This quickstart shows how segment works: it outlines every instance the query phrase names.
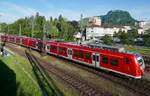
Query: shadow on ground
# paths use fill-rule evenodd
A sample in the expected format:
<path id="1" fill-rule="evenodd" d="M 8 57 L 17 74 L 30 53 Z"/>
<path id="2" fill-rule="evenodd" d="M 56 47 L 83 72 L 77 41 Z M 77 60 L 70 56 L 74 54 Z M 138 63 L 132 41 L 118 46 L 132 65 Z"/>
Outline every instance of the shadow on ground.
<path id="1" fill-rule="evenodd" d="M 47 75 L 49 74 L 46 74 L 45 69 L 41 68 L 39 68 L 40 63 L 39 62 L 35 57 L 33 61 L 33 58 L 31 57 L 30 56 L 26 51 L 26 56 L 27 56 L 30 63 L 33 69 L 33 71 L 35 75 L 38 82 L 40 88 L 42 92 L 43 96 L 63 96 L 63 93 L 53 84 L 54 85 L 50 84 L 54 81 Z M 48 77 L 49 80 L 48 81 L 46 77 Z M 49 81 L 50 79 L 50 83 Z"/>
<path id="2" fill-rule="evenodd" d="M 16 82 L 16 75 L 13 70 L 10 69 L 5 63 L 0 60 L 0 96 L 16 96 L 17 94 L 17 88 L 18 84 Z"/>

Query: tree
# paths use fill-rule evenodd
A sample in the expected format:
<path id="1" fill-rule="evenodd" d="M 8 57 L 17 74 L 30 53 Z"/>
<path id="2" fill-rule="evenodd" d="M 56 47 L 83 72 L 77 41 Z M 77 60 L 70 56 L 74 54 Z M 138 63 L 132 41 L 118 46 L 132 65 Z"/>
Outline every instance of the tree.
<path id="1" fill-rule="evenodd" d="M 146 45 L 150 46 L 150 29 L 149 29 L 147 30 L 146 30 L 144 35 L 143 36 L 144 41 L 144 45 L 148 46 Z"/>
<path id="2" fill-rule="evenodd" d="M 138 38 L 139 34 L 138 35 L 138 30 L 136 29 L 131 29 L 130 31 L 129 29 L 127 33 L 130 34 L 128 35 L 135 39 L 136 38 Z"/>
<path id="3" fill-rule="evenodd" d="M 1 23 L 0 26 L 0 32 L 6 33 L 7 32 L 7 28 L 6 30 L 7 27 L 7 24 L 5 23 Z"/>
<path id="4" fill-rule="evenodd" d="M 25 17 L 26 18 L 21 18 L 17 20 L 13 23 L 9 24 L 1 24 L 1 32 L 7 32 L 7 34 L 19 35 L 19 27 L 21 24 L 22 34 L 23 36 L 27 36 L 30 37 L 32 33 L 33 30 L 33 36 L 34 38 L 38 38 L 42 39 L 44 34 L 47 36 L 49 36 L 53 38 L 62 38 L 68 41 L 69 40 L 73 40 L 73 37 L 74 33 L 78 31 L 79 29 L 78 22 L 76 21 L 69 21 L 66 19 L 61 15 L 57 18 L 54 18 L 50 17 L 49 20 L 46 20 L 44 16 L 42 16 L 37 12 L 35 16 Z M 8 34 L 8 30 L 9 28 L 9 32 Z"/>
<path id="5" fill-rule="evenodd" d="M 112 45 L 113 44 L 113 40 L 111 36 L 107 35 L 106 35 L 102 37 L 103 43 L 108 45 Z"/>

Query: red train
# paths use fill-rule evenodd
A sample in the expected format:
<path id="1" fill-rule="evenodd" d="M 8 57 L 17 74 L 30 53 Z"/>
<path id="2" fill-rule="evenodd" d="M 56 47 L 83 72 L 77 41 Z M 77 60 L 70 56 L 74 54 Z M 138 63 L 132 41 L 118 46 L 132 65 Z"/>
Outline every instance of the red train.
<path id="1" fill-rule="evenodd" d="M 24 46 L 32 48 L 37 50 L 41 50 L 41 48 L 44 48 L 46 51 L 48 53 L 60 56 L 64 58 L 68 59 L 84 64 L 94 67 L 109 71 L 113 72 L 129 77 L 140 79 L 144 73 L 145 67 L 145 65 L 142 56 L 139 54 L 129 52 L 125 51 L 122 51 L 122 48 L 119 48 L 110 46 L 93 44 L 87 45 L 80 45 L 69 43 L 60 42 L 52 41 L 43 41 L 31 38 L 26 37 L 22 37 L 6 35 L 2 35 L 1 37 L 1 41 L 6 41 Z M 44 46 L 46 47 L 43 47 Z"/>

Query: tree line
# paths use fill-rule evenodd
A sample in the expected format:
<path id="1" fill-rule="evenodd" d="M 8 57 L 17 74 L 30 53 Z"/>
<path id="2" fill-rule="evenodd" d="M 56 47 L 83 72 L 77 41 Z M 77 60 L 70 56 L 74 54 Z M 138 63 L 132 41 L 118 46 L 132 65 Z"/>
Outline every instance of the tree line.
<path id="1" fill-rule="evenodd" d="M 130 45 L 139 45 L 146 46 L 150 46 L 150 29 L 146 30 L 144 34 L 138 34 L 138 30 L 136 29 L 132 29 L 130 30 L 126 31 L 128 32 L 122 31 L 121 30 L 117 33 L 115 32 L 113 36 L 106 35 L 102 37 L 103 43 L 110 45 L 114 44 L 115 43 L 125 44 Z"/>
<path id="2" fill-rule="evenodd" d="M 73 35 L 77 33 L 75 32 L 79 32 L 79 23 L 76 21 L 70 21 L 65 18 L 61 15 L 57 18 L 50 17 L 47 21 L 45 17 L 46 16 L 40 16 L 38 12 L 37 12 L 35 16 L 32 16 L 19 19 L 13 23 L 11 24 L 2 23 L 1 26 L 1 32 L 8 34 L 17 35 L 26 36 L 35 38 L 39 38 L 42 39 L 44 35 L 45 36 L 48 38 L 58 38 L 63 39 L 67 41 L 72 41 L 73 39 Z M 18 33 L 21 31 L 21 34 Z"/>

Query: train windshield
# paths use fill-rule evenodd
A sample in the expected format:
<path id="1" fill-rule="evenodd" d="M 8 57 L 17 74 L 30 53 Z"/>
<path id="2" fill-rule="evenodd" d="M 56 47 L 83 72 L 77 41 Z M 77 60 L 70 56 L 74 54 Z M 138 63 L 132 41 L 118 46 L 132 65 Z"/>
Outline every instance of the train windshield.
<path id="1" fill-rule="evenodd" d="M 141 59 L 139 59 L 138 62 L 140 65 L 141 67 L 143 63 L 143 60 Z"/>
<path id="2" fill-rule="evenodd" d="M 142 57 L 142 56 L 138 57 L 137 58 L 138 64 L 140 65 L 142 69 L 145 69 L 145 66 L 144 61 Z"/>
<path id="3" fill-rule="evenodd" d="M 142 69 L 145 69 L 145 66 L 143 58 L 141 54 L 135 52 L 127 51 L 127 53 L 132 54 L 134 54 L 135 55 L 137 59 L 137 63 L 139 64 Z"/>

